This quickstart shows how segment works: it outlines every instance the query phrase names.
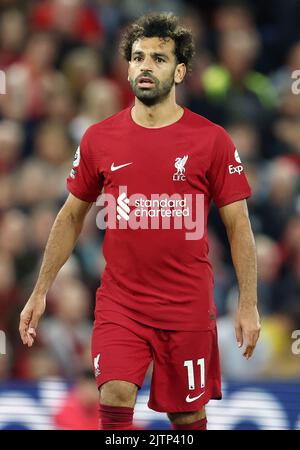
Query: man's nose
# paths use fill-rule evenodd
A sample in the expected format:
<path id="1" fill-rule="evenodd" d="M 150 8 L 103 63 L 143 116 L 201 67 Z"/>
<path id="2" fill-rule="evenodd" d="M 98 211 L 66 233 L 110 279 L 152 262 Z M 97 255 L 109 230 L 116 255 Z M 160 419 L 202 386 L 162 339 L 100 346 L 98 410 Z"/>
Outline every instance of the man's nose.
<path id="1" fill-rule="evenodd" d="M 153 62 L 151 57 L 145 57 L 142 64 L 140 68 L 141 72 L 152 72 L 153 68 Z"/>

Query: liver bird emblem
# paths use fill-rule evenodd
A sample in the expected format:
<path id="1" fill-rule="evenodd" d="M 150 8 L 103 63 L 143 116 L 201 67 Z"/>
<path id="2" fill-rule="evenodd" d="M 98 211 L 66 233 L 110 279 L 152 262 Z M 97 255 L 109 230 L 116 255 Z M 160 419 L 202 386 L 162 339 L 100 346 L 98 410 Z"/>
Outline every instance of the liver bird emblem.
<path id="1" fill-rule="evenodd" d="M 188 155 L 186 155 L 182 157 L 183 158 L 177 157 L 175 160 L 175 167 L 177 170 L 177 172 L 173 175 L 183 175 L 185 171 L 185 165 L 187 161 L 188 157 Z"/>

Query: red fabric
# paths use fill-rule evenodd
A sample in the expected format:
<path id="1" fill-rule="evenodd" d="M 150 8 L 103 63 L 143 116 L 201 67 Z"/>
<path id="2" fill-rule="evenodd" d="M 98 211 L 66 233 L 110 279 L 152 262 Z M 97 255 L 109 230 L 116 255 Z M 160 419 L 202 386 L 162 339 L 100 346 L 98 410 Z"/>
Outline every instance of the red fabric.
<path id="1" fill-rule="evenodd" d="M 134 409 L 129 407 L 121 407 L 109 406 L 100 404 L 100 410 L 99 408 L 100 418 L 99 429 L 108 430 L 113 430 L 111 429 L 120 430 L 133 430 L 132 420 L 133 422 L 133 415 Z"/>
<path id="2" fill-rule="evenodd" d="M 206 419 L 202 419 L 189 424 L 180 425 L 172 423 L 170 427 L 174 430 L 206 430 L 207 428 L 207 419 L 205 418 Z"/>
<path id="3" fill-rule="evenodd" d="M 84 407 L 81 403 L 76 395 L 76 391 L 74 391 L 69 394 L 61 408 L 54 417 L 54 422 L 58 429 L 77 430 L 98 430 L 99 418 L 98 413 L 99 405 L 97 400 L 90 408 Z"/>
<path id="4" fill-rule="evenodd" d="M 205 331 L 164 331 L 148 327 L 129 318 L 123 317 L 119 313 L 104 311 L 100 314 L 97 313 L 92 335 L 92 349 L 93 365 L 98 386 L 110 380 L 121 380 L 133 383 L 141 387 L 150 362 L 153 358 L 153 369 L 148 406 L 155 411 L 164 412 L 179 412 L 200 410 L 211 399 L 221 399 L 221 379 L 219 355 L 216 329 Z"/>
<path id="5" fill-rule="evenodd" d="M 183 115 L 177 122 L 165 127 L 152 129 L 138 125 L 132 120 L 130 107 L 117 114 L 89 128 L 81 141 L 80 154 L 75 161 L 73 170 L 67 181 L 67 187 L 72 194 L 82 200 L 89 202 L 95 202 L 103 187 L 105 194 L 109 194 L 114 204 L 109 211 L 109 221 L 104 239 L 103 254 L 107 263 L 97 295 L 97 310 L 109 310 L 119 312 L 152 327 L 177 330 L 206 330 L 214 328 L 216 313 L 213 297 L 213 277 L 211 265 L 208 258 L 207 220 L 211 199 L 219 207 L 249 197 L 251 192 L 234 145 L 225 130 L 186 108 Z M 151 220 L 151 216 L 141 218 L 136 214 L 149 213 L 149 207 L 141 208 L 141 201 L 154 202 L 162 199 L 169 202 L 170 197 L 182 201 L 185 206 L 167 206 L 168 213 L 180 214 L 178 227 L 178 216 L 168 217 L 170 228 L 162 227 L 165 207 L 151 208 L 151 214 L 158 211 L 160 215 Z M 124 193 L 129 199 L 129 221 L 117 219 L 116 203 L 119 196 Z M 179 159 L 185 164 L 183 180 L 174 179 Z M 184 210 L 187 217 L 183 217 Z"/>

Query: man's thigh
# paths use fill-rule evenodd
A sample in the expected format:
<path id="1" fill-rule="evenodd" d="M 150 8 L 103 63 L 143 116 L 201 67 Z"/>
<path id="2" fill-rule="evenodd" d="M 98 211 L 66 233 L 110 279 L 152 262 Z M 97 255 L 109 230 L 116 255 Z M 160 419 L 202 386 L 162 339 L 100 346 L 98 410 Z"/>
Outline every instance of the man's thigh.
<path id="1" fill-rule="evenodd" d="M 204 405 L 211 399 L 220 399 L 222 395 L 221 392 L 221 381 L 220 366 L 217 336 L 217 329 L 204 331 L 156 331 L 155 340 L 152 342 L 154 358 L 150 398 L 148 405 L 151 409 L 162 412 L 173 413 L 180 413 L 197 411 L 201 411 Z"/>
<path id="2" fill-rule="evenodd" d="M 135 385 L 139 388 L 142 386 L 147 369 L 152 358 L 150 346 L 142 332 L 140 325 L 130 319 L 122 318 L 122 324 L 120 319 L 116 313 L 108 312 L 104 311 L 95 321 L 92 336 L 92 352 L 93 366 L 98 387 L 100 388 L 103 384 L 113 380 L 127 382 Z"/>

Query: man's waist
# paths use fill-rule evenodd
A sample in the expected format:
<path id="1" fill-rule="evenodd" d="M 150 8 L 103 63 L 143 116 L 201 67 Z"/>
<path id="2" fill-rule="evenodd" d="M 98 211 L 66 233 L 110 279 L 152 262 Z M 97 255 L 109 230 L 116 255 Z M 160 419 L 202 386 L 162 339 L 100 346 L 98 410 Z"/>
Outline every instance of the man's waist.
<path id="1" fill-rule="evenodd" d="M 152 271 L 146 275 L 138 276 L 138 270 L 134 273 L 122 273 L 112 270 L 107 267 L 102 276 L 100 288 L 101 291 L 113 291 L 122 295 L 129 295 L 135 297 L 155 299 L 167 302 L 173 302 L 184 301 L 188 302 L 203 296 L 211 296 L 213 287 L 213 278 L 211 270 L 205 270 L 205 274 L 198 273 L 194 275 L 187 273 L 177 273 L 174 277 L 174 273 L 168 274 L 164 272 L 156 272 Z"/>

